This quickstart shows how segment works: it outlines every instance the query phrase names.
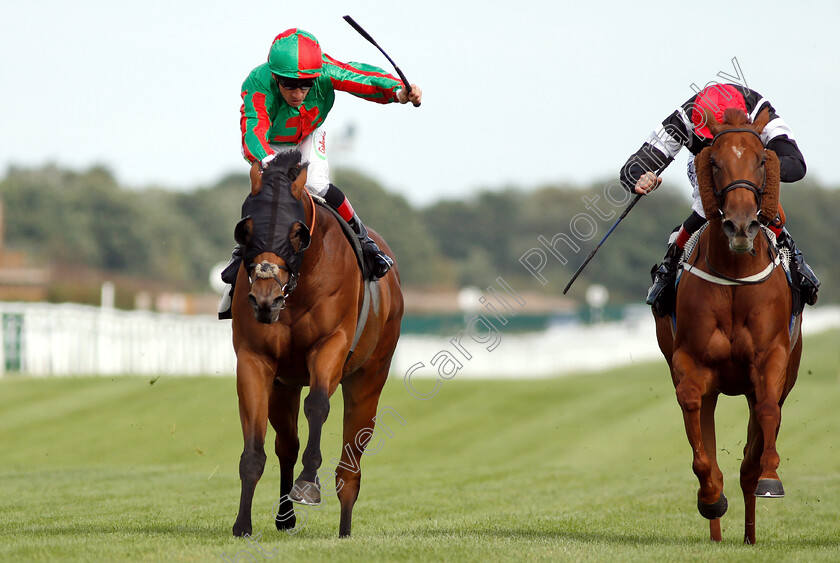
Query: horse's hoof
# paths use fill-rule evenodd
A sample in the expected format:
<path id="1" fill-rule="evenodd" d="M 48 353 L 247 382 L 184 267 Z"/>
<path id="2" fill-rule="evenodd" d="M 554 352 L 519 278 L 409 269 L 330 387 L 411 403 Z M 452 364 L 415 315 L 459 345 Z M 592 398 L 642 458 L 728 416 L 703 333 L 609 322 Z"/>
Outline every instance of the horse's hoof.
<path id="1" fill-rule="evenodd" d="M 292 488 L 289 497 L 293 502 L 308 505 L 319 505 L 321 501 L 320 488 L 318 482 L 313 482 L 298 480 Z"/>
<path id="2" fill-rule="evenodd" d="M 756 497 L 767 498 L 781 498 L 785 496 L 785 493 L 781 481 L 776 479 L 760 479 L 758 482 L 757 487 L 754 493 Z"/>
<path id="3" fill-rule="evenodd" d="M 252 532 L 252 528 L 250 524 L 241 524 L 238 522 L 236 522 L 233 527 L 233 536 L 236 537 L 250 536 Z"/>
<path id="4" fill-rule="evenodd" d="M 276 528 L 279 531 L 294 529 L 296 524 L 296 517 L 294 513 L 290 515 L 282 517 L 278 514 L 275 519 Z"/>
<path id="5" fill-rule="evenodd" d="M 724 494 L 721 491 L 720 498 L 715 503 L 709 504 L 704 504 L 698 498 L 698 510 L 703 517 L 707 519 L 712 520 L 722 517 L 726 512 L 728 508 L 728 501 Z"/>

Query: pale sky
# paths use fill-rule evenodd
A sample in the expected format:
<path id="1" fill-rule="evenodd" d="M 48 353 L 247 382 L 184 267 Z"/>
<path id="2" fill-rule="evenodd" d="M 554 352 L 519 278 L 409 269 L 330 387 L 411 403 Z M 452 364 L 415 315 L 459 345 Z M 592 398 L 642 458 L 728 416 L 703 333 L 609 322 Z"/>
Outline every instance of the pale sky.
<path id="1" fill-rule="evenodd" d="M 325 52 L 340 60 L 368 62 L 392 71 L 387 60 L 341 19 L 348 13 L 372 34 L 411 80 L 424 88 L 423 107 L 372 104 L 340 92 L 325 125 L 333 144 L 351 124 L 357 135 L 351 149 L 332 152 L 332 164 L 356 167 L 417 205 L 468 195 L 479 189 L 609 180 L 663 118 L 692 95 L 692 83 L 701 87 L 734 70 L 732 59 L 736 57 L 746 83 L 769 99 L 793 130 L 808 163 L 810 177 L 838 186 L 836 97 L 840 91 L 840 2 L 573 2 L 541 0 L 394 3 L 323 0 L 319 2 L 156 0 L 137 2 L 90 0 L 29 2 L 0 0 L 0 177 L 10 165 L 39 166 L 51 162 L 78 170 L 104 163 L 122 184 L 135 187 L 154 185 L 182 189 L 212 184 L 227 173 L 247 171 L 241 155 L 239 126 L 240 86 L 251 69 L 264 61 L 273 36 L 290 27 L 300 27 L 315 34 Z M 688 152 L 684 150 L 664 177 L 688 190 L 683 168 Z"/>

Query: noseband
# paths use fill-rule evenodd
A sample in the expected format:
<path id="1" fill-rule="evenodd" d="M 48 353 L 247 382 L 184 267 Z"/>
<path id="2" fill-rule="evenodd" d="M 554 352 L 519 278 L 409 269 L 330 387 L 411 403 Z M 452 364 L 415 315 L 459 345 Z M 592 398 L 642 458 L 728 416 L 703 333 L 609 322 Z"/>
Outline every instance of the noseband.
<path id="1" fill-rule="evenodd" d="M 274 279 L 281 287 L 281 297 L 286 298 L 294 290 L 297 284 L 298 275 L 285 265 L 274 264 L 267 261 L 249 264 L 247 268 L 249 279 L 252 285 L 258 279 Z M 289 281 L 285 284 L 279 279 L 279 270 L 287 271 L 290 276 Z"/>
<path id="2" fill-rule="evenodd" d="M 763 195 L 765 191 L 766 175 L 765 180 L 761 188 L 751 181 L 745 180 L 736 180 L 726 185 L 722 190 L 714 192 L 718 202 L 718 208 L 722 216 L 724 203 L 727 193 L 738 188 L 743 188 L 748 189 L 753 192 L 757 202 L 758 211 L 760 214 Z M 737 132 L 747 132 L 753 134 L 761 141 L 761 137 L 757 132 L 752 129 L 746 128 L 735 128 L 722 131 L 715 136 L 712 142 L 712 146 L 724 134 Z"/>

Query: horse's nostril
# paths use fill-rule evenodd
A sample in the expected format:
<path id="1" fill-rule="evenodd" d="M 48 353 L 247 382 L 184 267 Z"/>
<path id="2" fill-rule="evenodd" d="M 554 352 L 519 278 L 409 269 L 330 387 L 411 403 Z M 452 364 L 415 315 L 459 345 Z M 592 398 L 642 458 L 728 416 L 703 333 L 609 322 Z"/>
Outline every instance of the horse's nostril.
<path id="1" fill-rule="evenodd" d="M 722 225 L 723 230 L 725 234 L 729 237 L 734 236 L 736 232 L 736 228 L 733 221 L 729 220 L 725 220 Z"/>
<path id="2" fill-rule="evenodd" d="M 760 224 L 757 220 L 753 220 L 750 224 L 747 229 L 747 232 L 750 237 L 753 237 L 759 232 L 760 228 Z"/>

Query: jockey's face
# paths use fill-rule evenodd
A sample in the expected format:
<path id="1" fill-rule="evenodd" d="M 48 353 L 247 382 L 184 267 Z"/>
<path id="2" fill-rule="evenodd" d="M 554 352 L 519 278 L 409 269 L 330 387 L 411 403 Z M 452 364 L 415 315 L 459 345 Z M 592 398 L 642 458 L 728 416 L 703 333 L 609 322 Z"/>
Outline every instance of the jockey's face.
<path id="1" fill-rule="evenodd" d="M 286 79 L 275 76 L 279 91 L 284 100 L 291 106 L 297 108 L 301 106 L 313 84 L 314 80 Z"/>

